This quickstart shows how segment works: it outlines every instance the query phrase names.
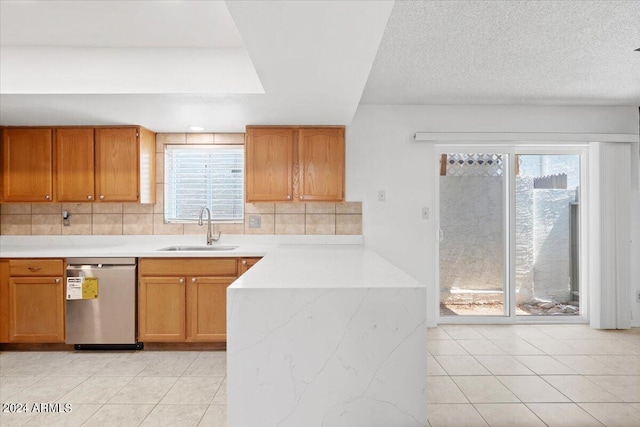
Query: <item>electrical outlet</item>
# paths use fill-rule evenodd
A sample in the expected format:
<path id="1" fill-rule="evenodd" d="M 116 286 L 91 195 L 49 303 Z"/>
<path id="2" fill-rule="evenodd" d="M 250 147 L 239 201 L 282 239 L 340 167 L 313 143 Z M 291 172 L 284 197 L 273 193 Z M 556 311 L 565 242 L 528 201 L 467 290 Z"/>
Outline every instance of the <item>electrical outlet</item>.
<path id="1" fill-rule="evenodd" d="M 261 228 L 261 216 L 257 215 L 250 215 L 249 218 L 249 228 Z"/>
<path id="2" fill-rule="evenodd" d="M 429 208 L 427 207 L 423 207 L 422 210 L 422 219 L 424 220 L 428 220 L 429 218 Z"/>
<path id="3" fill-rule="evenodd" d="M 386 192 L 383 190 L 378 190 L 377 197 L 378 201 L 381 202 L 385 202 L 386 200 Z"/>

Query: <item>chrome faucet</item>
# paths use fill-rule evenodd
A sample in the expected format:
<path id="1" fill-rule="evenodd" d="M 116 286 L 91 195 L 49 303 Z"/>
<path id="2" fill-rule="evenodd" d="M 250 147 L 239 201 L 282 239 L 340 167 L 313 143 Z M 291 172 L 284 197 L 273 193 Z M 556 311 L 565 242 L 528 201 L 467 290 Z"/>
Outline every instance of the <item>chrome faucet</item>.
<path id="1" fill-rule="evenodd" d="M 208 207 L 204 206 L 200 209 L 198 225 L 201 226 L 203 225 L 203 214 L 206 209 L 208 221 L 207 230 L 207 245 L 212 245 L 213 242 L 217 242 L 220 239 L 221 233 L 219 230 L 215 238 L 212 232 L 211 213 Z"/>

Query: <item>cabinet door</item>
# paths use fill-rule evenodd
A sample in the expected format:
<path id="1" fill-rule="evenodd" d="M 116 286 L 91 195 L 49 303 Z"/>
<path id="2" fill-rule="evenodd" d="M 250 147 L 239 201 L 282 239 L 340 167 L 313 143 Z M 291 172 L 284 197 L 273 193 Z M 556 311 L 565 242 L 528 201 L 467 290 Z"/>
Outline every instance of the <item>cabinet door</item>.
<path id="1" fill-rule="evenodd" d="M 246 153 L 246 202 L 275 201 L 284 201 L 291 200 L 293 192 L 293 128 L 247 128 Z"/>
<path id="2" fill-rule="evenodd" d="M 99 201 L 111 202 L 138 201 L 138 149 L 137 130 L 133 128 L 96 128 L 95 133 L 95 143 L 96 193 Z"/>
<path id="3" fill-rule="evenodd" d="M 258 257 L 254 257 L 256 258 L 243 258 L 239 259 L 239 266 L 238 270 L 239 272 L 239 276 L 243 274 L 249 269 L 255 265 L 262 258 Z"/>
<path id="4" fill-rule="evenodd" d="M 188 279 L 187 290 L 187 311 L 188 315 L 187 322 L 187 341 L 226 341 L 226 289 L 235 279 L 235 277 L 192 277 Z"/>
<path id="5" fill-rule="evenodd" d="M 94 128 L 63 128 L 55 130 L 56 175 L 57 200 L 61 202 L 91 202 L 94 198 Z"/>
<path id="6" fill-rule="evenodd" d="M 4 201 L 11 202 L 45 202 L 53 200 L 52 145 L 52 129 L 48 128 L 10 128 L 3 131 L 3 190 Z"/>
<path id="7" fill-rule="evenodd" d="M 9 341 L 9 260 L 5 259 L 0 259 L 0 343 L 5 343 Z"/>
<path id="8" fill-rule="evenodd" d="M 345 151 L 344 128 L 301 128 L 299 132 L 298 145 L 298 160 L 300 169 L 299 176 L 299 184 L 300 200 L 307 201 L 342 201 L 344 197 Z"/>
<path id="9" fill-rule="evenodd" d="M 27 343 L 53 343 L 64 342 L 64 291 L 62 277 L 12 277 L 9 281 L 9 341 Z"/>
<path id="10" fill-rule="evenodd" d="M 143 342 L 180 342 L 185 340 L 185 279 L 181 277 L 141 277 L 139 281 L 138 314 L 139 340 Z"/>

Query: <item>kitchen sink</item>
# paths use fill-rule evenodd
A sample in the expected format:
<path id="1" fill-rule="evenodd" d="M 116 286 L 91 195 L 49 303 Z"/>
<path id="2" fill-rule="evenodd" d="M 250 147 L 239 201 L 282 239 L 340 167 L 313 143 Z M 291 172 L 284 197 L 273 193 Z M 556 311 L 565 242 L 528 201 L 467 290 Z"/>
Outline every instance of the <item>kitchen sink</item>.
<path id="1" fill-rule="evenodd" d="M 171 246 L 159 249 L 157 251 L 229 251 L 233 250 L 237 248 L 237 246 L 206 246 Z"/>

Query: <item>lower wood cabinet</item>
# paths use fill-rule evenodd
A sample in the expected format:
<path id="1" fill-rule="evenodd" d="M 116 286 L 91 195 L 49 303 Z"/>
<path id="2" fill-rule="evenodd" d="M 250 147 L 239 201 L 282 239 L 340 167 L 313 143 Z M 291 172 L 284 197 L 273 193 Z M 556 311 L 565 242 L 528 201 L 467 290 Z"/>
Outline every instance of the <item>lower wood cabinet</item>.
<path id="1" fill-rule="evenodd" d="M 144 342 L 226 342 L 226 290 L 229 285 L 261 259 L 257 258 L 143 258 L 139 260 L 138 325 L 139 340 Z M 27 343 L 65 343 L 65 280 L 63 259 L 0 259 L 0 342 Z"/>
<path id="2" fill-rule="evenodd" d="M 238 261 L 240 261 L 239 271 L 240 269 L 240 276 L 256 264 L 262 258 L 254 257 L 250 257 L 248 258 L 242 258 Z"/>
<path id="3" fill-rule="evenodd" d="M 186 293 L 184 277 L 140 277 L 139 282 L 138 304 L 139 316 L 139 341 L 176 342 L 185 341 L 186 336 L 185 321 L 185 307 Z"/>
<path id="4" fill-rule="evenodd" d="M 8 261 L 8 283 L 4 287 L 3 293 L 8 293 L 8 303 L 0 313 L 8 312 L 8 328 L 0 328 L 8 342 L 23 343 L 61 343 L 65 341 L 65 304 L 63 259 L 20 259 Z"/>
<path id="5" fill-rule="evenodd" d="M 138 321 L 139 333 L 139 341 L 147 342 L 226 342 L 226 288 L 251 265 L 255 264 L 260 258 L 142 258 L 139 263 Z"/>
<path id="6" fill-rule="evenodd" d="M 187 341 L 226 341 L 226 289 L 235 279 L 235 277 L 231 279 L 224 277 L 190 277 L 187 282 L 187 299 L 186 303 L 187 309 Z"/>
<path id="7" fill-rule="evenodd" d="M 9 259 L 0 259 L 0 343 L 5 343 L 9 341 Z"/>

